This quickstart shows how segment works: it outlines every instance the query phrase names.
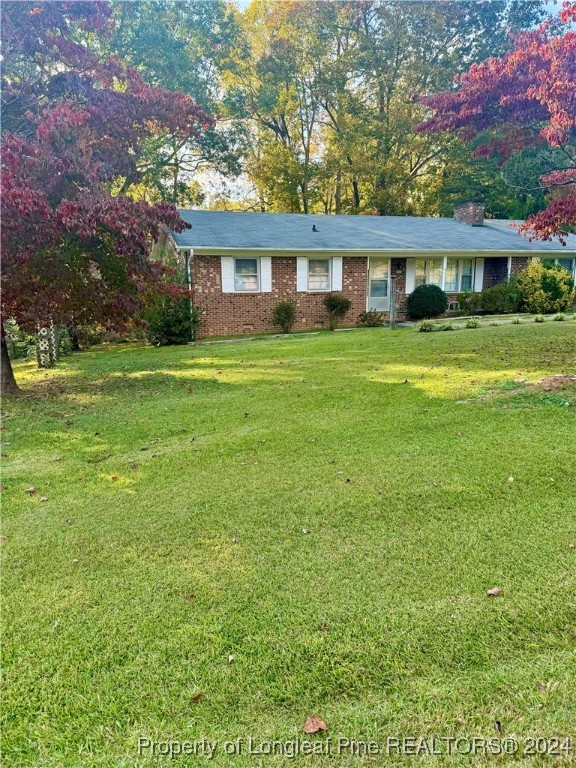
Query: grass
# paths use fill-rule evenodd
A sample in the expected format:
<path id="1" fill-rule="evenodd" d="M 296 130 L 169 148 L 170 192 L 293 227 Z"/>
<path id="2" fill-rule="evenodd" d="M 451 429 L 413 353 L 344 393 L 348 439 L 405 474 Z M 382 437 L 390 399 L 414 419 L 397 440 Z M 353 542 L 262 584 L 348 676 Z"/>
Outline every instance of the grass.
<path id="1" fill-rule="evenodd" d="M 246 740 L 296 740 L 307 715 L 322 716 L 334 745 L 339 736 L 385 743 L 388 736 L 499 736 L 530 738 L 574 735 L 576 619 L 576 532 L 575 507 L 576 394 L 574 389 L 518 392 L 517 379 L 537 381 L 553 373 L 575 373 L 576 329 L 571 322 L 477 328 L 444 335 L 371 330 L 208 347 L 154 349 L 130 345 L 73 355 L 50 373 L 19 363 L 18 378 L 29 396 L 5 403 L 3 558 L 4 632 L 3 766 L 66 768 L 170 764 L 170 758 L 137 754 L 138 738 L 218 741 L 213 766 L 288 765 L 286 755 L 259 758 L 246 753 Z M 480 756 L 365 757 L 332 747 L 332 755 L 300 756 L 301 765 L 489 765 L 495 760 Z M 226 756 L 223 742 L 244 738 L 242 755 Z M 514 765 L 540 765 L 540 758 L 517 755 Z M 183 764 L 208 765 L 207 757 L 193 757 Z M 503 594 L 493 599 L 485 591 L 498 584 Z M 574 760 L 573 755 L 553 758 L 558 766 Z"/>

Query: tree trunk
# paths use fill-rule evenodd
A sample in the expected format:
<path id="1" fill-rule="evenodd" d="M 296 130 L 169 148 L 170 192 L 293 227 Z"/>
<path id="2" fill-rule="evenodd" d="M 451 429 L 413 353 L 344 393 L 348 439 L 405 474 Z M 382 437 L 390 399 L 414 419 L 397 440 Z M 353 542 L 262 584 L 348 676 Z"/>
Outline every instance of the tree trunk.
<path id="1" fill-rule="evenodd" d="M 76 330 L 73 326 L 68 328 L 68 331 L 70 339 L 71 347 L 72 351 L 81 351 L 81 347 L 78 335 Z"/>
<path id="2" fill-rule="evenodd" d="M 360 208 L 360 197 L 358 180 L 353 178 L 352 182 L 353 192 L 354 205 L 357 210 Z"/>
<path id="3" fill-rule="evenodd" d="M 341 172 L 339 168 L 336 176 L 335 191 L 334 197 L 335 207 L 335 214 L 341 214 L 342 210 L 342 185 Z"/>
<path id="4" fill-rule="evenodd" d="M 1 392 L 3 396 L 7 395 L 16 394 L 20 392 L 15 379 L 7 347 L 3 321 L 0 321 L 1 329 L 1 358 L 0 362 L 1 372 Z"/>

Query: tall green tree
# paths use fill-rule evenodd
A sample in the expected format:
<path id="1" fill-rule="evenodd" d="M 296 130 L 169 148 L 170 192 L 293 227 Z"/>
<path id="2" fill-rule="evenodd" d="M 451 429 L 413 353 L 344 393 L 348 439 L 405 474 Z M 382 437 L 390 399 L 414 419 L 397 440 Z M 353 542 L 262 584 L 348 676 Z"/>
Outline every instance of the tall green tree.
<path id="1" fill-rule="evenodd" d="M 227 175 L 239 174 L 244 129 L 240 122 L 229 119 L 222 104 L 222 68 L 231 64 L 228 50 L 237 33 L 234 13 L 223 0 L 204 1 L 200 0 L 137 0 L 133 2 L 118 2 L 113 5 L 115 26 L 106 51 L 115 54 L 132 65 L 149 83 L 187 94 L 215 118 L 197 137 L 184 139 L 180 136 L 168 133 L 144 145 L 136 159 L 140 175 L 137 185 L 130 178 L 124 181 L 122 191 L 133 196 L 185 206 L 203 203 L 203 191 L 196 178 L 199 172 L 211 170 Z"/>
<path id="2" fill-rule="evenodd" d="M 427 214 L 439 212 L 442 178 L 450 179 L 462 165 L 462 142 L 453 136 L 435 136 L 418 133 L 414 128 L 426 115 L 417 95 L 450 86 L 454 76 L 488 55 L 498 55 L 510 46 L 509 32 L 534 25 L 542 14 L 543 3 L 496 0 L 482 3 L 449 1 L 414 3 L 391 2 L 387 0 L 274 2 L 270 0 L 255 0 L 238 19 L 242 37 L 236 69 L 224 76 L 230 92 L 235 94 L 236 113 L 254 138 L 246 168 L 261 209 L 358 213 L 375 209 L 382 214 Z M 499 170 L 486 165 L 468 170 L 473 175 L 498 177 Z"/>

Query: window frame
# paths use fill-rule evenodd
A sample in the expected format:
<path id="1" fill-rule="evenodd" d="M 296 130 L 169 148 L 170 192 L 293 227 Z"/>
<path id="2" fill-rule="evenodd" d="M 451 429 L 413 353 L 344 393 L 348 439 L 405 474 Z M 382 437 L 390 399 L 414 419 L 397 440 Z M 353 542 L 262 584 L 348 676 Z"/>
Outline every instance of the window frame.
<path id="1" fill-rule="evenodd" d="M 252 294 L 261 292 L 261 275 L 260 258 L 256 257 L 234 257 L 234 292 L 242 294 Z M 239 288 L 237 280 L 238 279 L 237 264 L 240 261 L 254 261 L 256 264 L 256 288 Z M 250 273 L 249 277 L 253 277 Z"/>
<path id="2" fill-rule="evenodd" d="M 444 282 L 445 272 L 444 259 L 420 258 L 415 258 L 414 279 L 414 288 L 418 287 L 422 285 L 435 285 L 442 288 Z M 440 266 L 440 281 L 432 283 L 430 280 L 431 270 L 431 263 Z M 418 282 L 418 262 L 424 262 L 424 282 Z"/>
<path id="3" fill-rule="evenodd" d="M 567 257 L 556 257 L 554 260 L 555 265 L 562 266 L 560 263 L 562 261 L 568 261 L 568 260 L 572 261 L 572 270 L 568 270 L 574 279 L 576 275 L 576 257 L 565 256 Z M 565 269 L 567 267 L 562 267 Z"/>
<path id="4" fill-rule="evenodd" d="M 444 271 L 444 285 L 443 290 L 447 293 L 452 293 L 473 292 L 474 287 L 475 261 L 472 257 L 459 257 L 457 258 L 447 258 Z M 450 262 L 456 262 L 456 288 L 448 288 L 446 284 L 447 280 L 448 266 Z M 463 268 L 463 262 L 471 262 L 470 283 L 470 287 L 465 289 L 462 286 L 462 280 L 464 275 Z"/>
<path id="5" fill-rule="evenodd" d="M 307 293 L 327 293 L 331 291 L 332 287 L 332 258 L 307 258 Z M 311 262 L 326 262 L 328 266 L 327 282 L 328 288 L 310 288 L 310 266 Z"/>

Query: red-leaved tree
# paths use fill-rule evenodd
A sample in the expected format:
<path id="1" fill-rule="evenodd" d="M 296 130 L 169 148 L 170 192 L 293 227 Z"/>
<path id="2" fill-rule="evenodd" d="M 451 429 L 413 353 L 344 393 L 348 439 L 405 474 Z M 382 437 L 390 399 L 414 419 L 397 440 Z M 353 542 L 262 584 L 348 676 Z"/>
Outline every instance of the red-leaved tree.
<path id="1" fill-rule="evenodd" d="M 549 203 L 546 209 L 530 217 L 520 229 L 534 238 L 549 240 L 557 235 L 565 245 L 563 237 L 569 229 L 576 227 L 576 32 L 573 27 L 576 20 L 576 2 L 565 2 L 556 19 L 548 20 L 535 30 L 522 33 L 515 38 L 514 49 L 499 58 L 490 58 L 455 79 L 455 90 L 421 98 L 434 112 L 418 129 L 437 132 L 456 131 L 466 140 L 480 139 L 475 155 L 497 154 L 504 163 L 515 152 L 544 145 L 556 149 L 552 155 L 556 162 L 540 179 L 541 185 L 549 190 Z"/>
<path id="2" fill-rule="evenodd" d="M 210 118 L 185 95 L 148 86 L 134 70 L 115 59 L 103 59 L 86 44 L 108 34 L 112 18 L 108 2 L 39 2 L 2 2 L 3 73 L 2 78 L 2 251 L 3 317 L 14 317 L 23 328 L 33 331 L 49 321 L 60 324 L 97 322 L 118 327 L 134 316 L 154 291 L 180 291 L 168 280 L 166 268 L 149 258 L 150 247 L 163 225 L 179 232 L 186 227 L 173 206 L 148 204 L 112 194 L 114 185 L 126 179 L 138 180 L 135 158 L 144 140 L 164 132 L 192 138 L 211 124 Z M 2 383 L 4 391 L 16 390 L 2 329 Z"/>

